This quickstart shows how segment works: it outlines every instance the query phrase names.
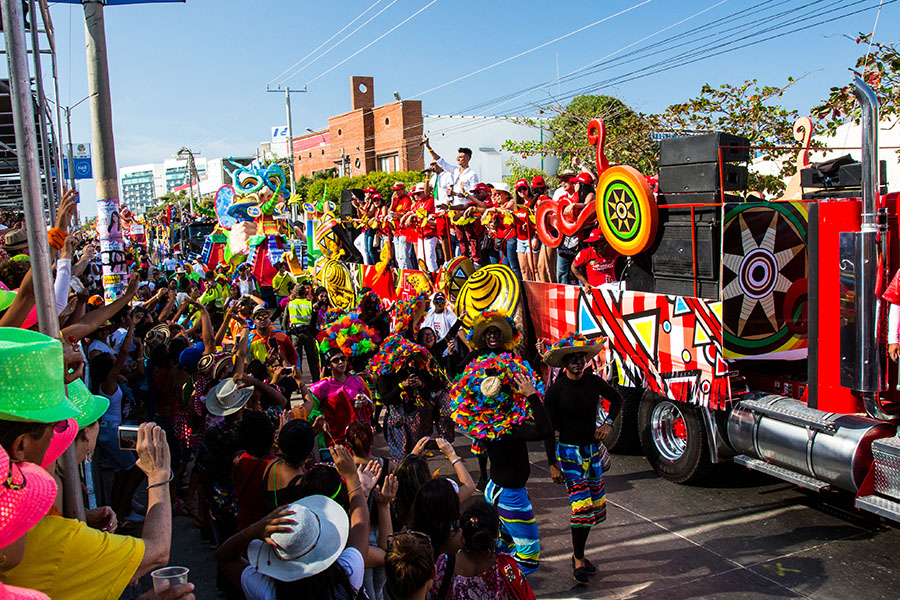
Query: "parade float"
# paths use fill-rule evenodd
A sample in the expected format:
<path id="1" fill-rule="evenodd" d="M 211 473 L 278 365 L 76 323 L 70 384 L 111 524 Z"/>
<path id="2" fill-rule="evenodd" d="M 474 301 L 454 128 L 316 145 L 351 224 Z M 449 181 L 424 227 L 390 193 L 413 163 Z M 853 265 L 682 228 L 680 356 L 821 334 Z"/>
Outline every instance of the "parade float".
<path id="1" fill-rule="evenodd" d="M 586 290 L 580 287 L 517 280 L 506 266 L 492 265 L 475 271 L 469 259 L 454 258 L 435 275 L 349 264 L 346 286 L 374 288 L 387 306 L 399 299 L 417 297 L 427 285 L 445 292 L 466 324 L 487 310 L 513 317 L 524 335 L 520 354 L 526 355 L 537 339 L 553 341 L 574 333 L 608 338 L 595 364 L 621 389 L 627 401 L 607 440 L 613 450 L 638 445 L 658 474 L 676 483 L 698 481 L 718 463 L 732 461 L 815 491 L 841 490 L 855 494 L 857 507 L 900 521 L 900 443 L 895 422 L 900 416 L 897 365 L 886 358 L 887 311 L 881 295 L 898 263 L 896 207 L 898 195 L 876 185 L 878 107 L 875 96 L 862 81 L 855 82 L 855 92 L 863 110 L 862 158 L 826 183 L 809 160 L 810 120 L 799 119 L 794 134 L 803 147 L 797 158 L 799 171 L 784 197 L 766 201 L 745 192 L 750 151 L 747 139 L 716 133 L 662 140 L 659 175 L 647 176 L 626 165 L 610 165 L 603 152 L 605 133 L 601 120 L 590 123 L 587 140 L 595 147 L 598 175 L 595 204 L 576 213 L 547 200 L 535 208 L 537 235 L 550 247 L 596 221 L 611 247 L 620 254 L 619 282 Z"/>

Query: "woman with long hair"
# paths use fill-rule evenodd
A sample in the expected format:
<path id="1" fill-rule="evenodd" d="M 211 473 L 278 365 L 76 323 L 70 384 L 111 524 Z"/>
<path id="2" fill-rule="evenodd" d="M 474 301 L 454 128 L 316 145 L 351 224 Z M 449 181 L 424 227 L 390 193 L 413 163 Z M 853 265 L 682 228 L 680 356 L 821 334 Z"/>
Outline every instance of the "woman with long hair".
<path id="1" fill-rule="evenodd" d="M 534 266 L 536 254 L 533 244 L 537 244 L 536 230 L 532 221 L 537 198 L 532 194 L 527 180 L 521 179 L 515 183 L 516 203 L 514 207 L 515 213 L 515 231 L 517 260 L 524 280 L 535 280 Z"/>

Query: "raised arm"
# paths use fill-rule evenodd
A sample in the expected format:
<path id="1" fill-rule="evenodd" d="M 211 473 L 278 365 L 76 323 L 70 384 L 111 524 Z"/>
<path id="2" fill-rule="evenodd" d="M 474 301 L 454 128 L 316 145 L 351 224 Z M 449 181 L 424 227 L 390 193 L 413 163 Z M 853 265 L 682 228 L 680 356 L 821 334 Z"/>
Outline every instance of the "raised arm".
<path id="1" fill-rule="evenodd" d="M 130 278 L 124 294 L 118 299 L 112 303 L 89 312 L 81 322 L 68 326 L 61 332 L 64 339 L 72 338 L 77 339 L 83 339 L 98 328 L 104 323 L 111 318 L 123 308 L 129 305 L 136 292 L 139 281 L 137 274 L 133 273 Z"/>

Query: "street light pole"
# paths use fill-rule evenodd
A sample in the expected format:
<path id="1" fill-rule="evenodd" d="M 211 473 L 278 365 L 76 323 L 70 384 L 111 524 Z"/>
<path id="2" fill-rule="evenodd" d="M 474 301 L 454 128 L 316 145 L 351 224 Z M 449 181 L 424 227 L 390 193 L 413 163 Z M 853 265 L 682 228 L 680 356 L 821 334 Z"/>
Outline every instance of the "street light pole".
<path id="1" fill-rule="evenodd" d="M 8 62 L 11 106 L 13 114 L 17 159 L 21 178 L 24 212 L 38 324 L 41 332 L 53 338 L 59 339 L 60 333 L 52 280 L 47 232 L 42 203 L 39 165 L 37 161 L 38 148 L 36 135 L 34 110 L 24 33 L 23 3 L 19 0 L 0 0 L 0 10 Z M 70 447 L 61 457 L 64 468 L 63 485 L 64 514 L 84 521 L 84 512 L 74 447 Z"/>
<path id="2" fill-rule="evenodd" d="M 290 199 L 293 199 L 295 192 L 295 177 L 294 154 L 292 128 L 292 114 L 290 93 L 307 93 L 306 86 L 303 90 L 292 89 L 289 87 L 284 88 L 286 106 L 288 135 L 289 176 L 290 180 Z M 296 220 L 298 215 L 296 206 L 293 202 L 291 205 L 292 219 Z M 274 90 L 267 87 L 267 92 L 278 92 L 282 91 L 280 86 Z"/>
<path id="3" fill-rule="evenodd" d="M 118 183 L 112 120 L 111 98 L 102 0 L 83 0 L 85 23 L 88 87 L 91 111 L 94 173 L 97 195 L 97 228 L 100 241 L 104 294 L 108 303 L 114 300 L 124 291 L 126 274 L 124 248 L 119 212 Z"/>

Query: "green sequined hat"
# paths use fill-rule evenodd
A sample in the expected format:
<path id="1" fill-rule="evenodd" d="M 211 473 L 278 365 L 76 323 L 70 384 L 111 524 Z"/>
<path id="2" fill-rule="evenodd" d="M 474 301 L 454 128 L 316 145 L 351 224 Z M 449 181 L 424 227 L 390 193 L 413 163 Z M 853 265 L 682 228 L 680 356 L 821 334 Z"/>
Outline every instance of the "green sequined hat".
<path id="1" fill-rule="evenodd" d="M 0 327 L 0 419 L 16 421 L 29 421 L 50 423 L 76 417 L 80 412 L 67 397 L 64 382 L 63 350 L 61 342 L 40 333 L 24 329 Z"/>
<path id="2" fill-rule="evenodd" d="M 80 413 L 74 417 L 81 430 L 100 419 L 109 407 L 109 399 L 102 396 L 92 394 L 81 379 L 77 379 L 68 385 L 68 395 L 69 399 L 76 407 Z"/>

